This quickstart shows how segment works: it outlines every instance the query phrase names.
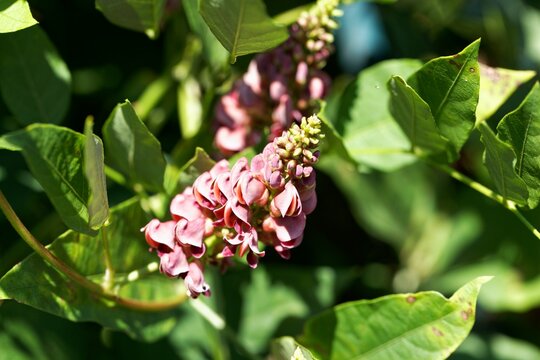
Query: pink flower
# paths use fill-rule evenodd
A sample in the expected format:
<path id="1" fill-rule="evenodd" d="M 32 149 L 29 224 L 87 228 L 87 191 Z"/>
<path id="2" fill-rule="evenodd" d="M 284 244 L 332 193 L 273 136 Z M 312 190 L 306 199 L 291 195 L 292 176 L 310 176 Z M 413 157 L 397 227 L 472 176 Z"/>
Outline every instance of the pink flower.
<path id="1" fill-rule="evenodd" d="M 205 296 L 210 296 L 210 287 L 205 281 L 203 271 L 203 264 L 199 261 L 194 261 L 189 264 L 189 270 L 187 274 L 184 279 L 184 282 L 187 290 L 188 296 L 191 296 L 193 298 L 197 298 L 201 293 Z"/>
<path id="2" fill-rule="evenodd" d="M 175 245 L 172 251 L 166 252 L 160 252 L 158 249 L 158 255 L 160 258 L 160 271 L 170 277 L 179 277 L 183 275 L 188 272 L 189 268 L 187 257 L 183 250 L 181 246 Z"/>
<path id="3" fill-rule="evenodd" d="M 276 217 L 281 216 L 281 217 L 290 216 L 298 216 L 302 211 L 302 203 L 300 197 L 296 188 L 291 182 L 286 182 L 284 189 L 273 198 L 270 204 L 270 212 L 272 216 Z"/>
<path id="4" fill-rule="evenodd" d="M 177 222 L 173 221 L 169 221 L 162 223 L 158 219 L 153 219 L 144 227 L 140 229 L 145 232 L 146 241 L 152 248 L 161 249 L 165 251 L 171 250 L 175 247 L 174 228 Z"/>

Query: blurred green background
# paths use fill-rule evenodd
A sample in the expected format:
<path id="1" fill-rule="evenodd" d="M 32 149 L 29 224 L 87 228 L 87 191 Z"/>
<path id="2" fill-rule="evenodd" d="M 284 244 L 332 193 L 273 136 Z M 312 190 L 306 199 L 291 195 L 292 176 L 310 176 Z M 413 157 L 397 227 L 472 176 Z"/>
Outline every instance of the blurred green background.
<path id="1" fill-rule="evenodd" d="M 507 210 L 422 163 L 391 173 L 360 173 L 335 159 L 322 160 L 318 178 L 319 205 L 309 218 L 303 243 L 286 262 L 270 252 L 256 272 L 236 268 L 221 276 L 211 276 L 214 285 L 212 301 L 247 349 L 265 355 L 269 339 L 282 335 L 296 335 L 302 331 L 303 318 L 337 303 L 429 288 L 448 294 L 478 275 L 496 275 L 495 279 L 484 287 L 479 299 L 477 319 L 471 335 L 451 359 L 540 359 L 540 244 Z M 341 90 L 364 68 L 385 59 L 406 57 L 424 59 L 456 53 L 481 36 L 480 60 L 488 66 L 540 70 L 540 2 L 532 0 L 401 0 L 393 4 L 358 3 L 346 7 L 336 39 L 336 52 L 326 68 L 334 80 L 334 95 L 329 97 L 329 108 L 336 107 Z M 73 77 L 71 104 L 63 125 L 82 132 L 86 115 L 93 115 L 98 130 L 118 101 L 137 100 L 151 83 L 168 71 L 182 56 L 189 30 L 179 1 L 169 1 L 162 34 L 155 40 L 109 23 L 90 1 L 30 0 L 32 11 L 70 69 Z M 0 359 L 146 358 L 151 357 L 191 359 L 218 358 L 245 358 L 241 348 L 228 336 L 213 329 L 188 305 L 184 305 L 179 325 L 165 338 L 153 344 L 138 343 L 121 333 L 112 332 L 92 323 L 73 323 L 8 300 L 0 305 Z M 65 228 L 18 153 L 1 152 L 0 187 L 30 230 L 45 244 L 63 232 Z M 148 115 L 147 124 L 163 143 L 164 151 L 171 152 L 180 137 L 176 86 L 173 82 Z M 20 240 L 4 218 L 0 216 L 0 277 L 32 251 Z M 475 136 L 468 142 L 457 165 L 461 172 L 490 185 L 481 161 L 482 146 Z M 505 113 L 517 107 L 532 85 L 531 81 L 520 88 L 488 122 L 494 127 Z M 0 100 L 0 134 L 22 128 Z M 244 72 L 250 56 L 240 58 L 232 68 L 222 70 L 213 82 L 228 84 L 227 76 Z M 308 1 L 266 2 L 272 16 Z M 114 205 L 131 195 L 112 183 L 109 192 L 110 202 Z M 525 213 L 534 225 L 540 226 L 540 209 Z"/>

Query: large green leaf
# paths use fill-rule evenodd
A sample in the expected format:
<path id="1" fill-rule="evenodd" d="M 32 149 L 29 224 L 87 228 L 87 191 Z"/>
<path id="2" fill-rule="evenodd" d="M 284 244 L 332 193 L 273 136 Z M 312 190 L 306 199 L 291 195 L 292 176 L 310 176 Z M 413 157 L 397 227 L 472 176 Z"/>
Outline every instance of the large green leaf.
<path id="1" fill-rule="evenodd" d="M 107 221 L 109 214 L 109 208 L 107 194 L 106 182 L 104 170 L 104 162 L 103 145 L 101 139 L 93 134 L 92 128 L 94 123 L 90 117 L 85 124 L 85 141 L 84 156 L 85 174 L 90 187 L 90 196 L 88 205 L 89 219 L 89 226 L 93 229 L 98 229 Z"/>
<path id="2" fill-rule="evenodd" d="M 449 141 L 441 135 L 428 105 L 400 76 L 393 76 L 388 83 L 388 87 L 390 91 L 390 100 L 389 107 L 392 115 L 409 139 L 414 153 L 421 156 L 435 156 L 447 152 L 449 148 Z"/>
<path id="3" fill-rule="evenodd" d="M 510 145 L 496 137 L 492 130 L 485 123 L 481 123 L 478 128 L 482 135 L 481 139 L 485 147 L 484 158 L 484 163 L 488 170 L 490 176 L 494 183 L 496 189 L 505 199 L 513 201 L 520 205 L 527 205 L 528 193 L 526 184 L 517 174 L 514 168 L 516 161 L 516 155 Z"/>
<path id="4" fill-rule="evenodd" d="M 315 359 L 309 350 L 296 342 L 294 338 L 288 336 L 275 339 L 271 344 L 271 359 L 276 360 L 311 360 Z"/>
<path id="5" fill-rule="evenodd" d="M 227 63 L 228 57 L 228 53 L 215 36 L 204 21 L 198 10 L 199 6 L 199 0 L 183 0 L 182 5 L 185 11 L 188 22 L 191 28 L 201 39 L 205 58 L 211 66 L 213 70 L 219 70 Z"/>
<path id="6" fill-rule="evenodd" d="M 37 21 L 33 18 L 28 4 L 26 0 L 0 0 L 0 33 L 12 32 L 24 29 L 33 25 L 37 24 Z"/>
<path id="7" fill-rule="evenodd" d="M 530 208 L 536 207 L 540 199 L 540 85 L 538 81 L 519 107 L 515 110 L 504 117 L 497 127 L 498 133 L 498 137 L 503 141 L 511 145 L 517 159 L 514 168 L 518 176 L 522 178 L 527 186 L 529 196 L 528 199 L 528 204 Z"/>
<path id="8" fill-rule="evenodd" d="M 479 65 L 477 60 L 480 41 L 479 39 L 467 47 L 461 52 L 455 55 L 436 58 L 427 63 L 407 80 L 408 83 L 430 107 L 434 118 L 442 136 L 449 140 L 455 151 L 454 158 L 458 157 L 459 151 L 466 141 L 475 124 L 475 112 L 479 97 L 480 77 Z"/>
<path id="9" fill-rule="evenodd" d="M 163 188 L 163 183 L 165 168 L 166 164 L 161 150 L 161 146 L 159 142 L 138 117 L 130 102 L 127 101 L 116 106 L 104 125 L 103 129 L 103 133 L 106 151 L 106 159 L 109 164 L 119 171 L 124 174 L 133 185 L 140 184 L 145 187 L 152 190 L 159 191 Z"/>
<path id="10" fill-rule="evenodd" d="M 87 205 L 89 194 L 89 185 L 85 177 L 82 158 L 85 142 L 84 136 L 67 128 L 43 124 L 36 124 L 19 131 L 5 135 L 0 138 L 0 148 L 15 151 L 21 151 L 33 175 L 39 182 L 64 222 L 68 227 L 82 233 L 95 234 L 95 230 L 89 226 L 89 215 Z"/>
<path id="11" fill-rule="evenodd" d="M 525 71 L 500 68 L 493 68 L 480 63 L 480 91 L 478 105 L 476 109 L 476 123 L 477 125 L 492 116 L 499 108 L 516 90 L 520 85 L 530 80 L 536 75 L 535 71 L 529 70 Z"/>
<path id="12" fill-rule="evenodd" d="M 39 122 L 60 123 L 67 111 L 70 100 L 70 93 L 71 75 L 66 65 L 56 51 L 53 45 L 39 26 L 33 27 L 15 32 L 0 35 L 0 90 L 7 106 L 20 122 L 24 124 Z"/>
<path id="13" fill-rule="evenodd" d="M 154 38 L 158 36 L 165 7 L 167 1 L 163 0 L 96 0 L 96 6 L 104 15 L 108 20 L 116 25 L 132 30 L 146 33 L 150 38 Z"/>
<path id="14" fill-rule="evenodd" d="M 476 299 L 482 284 L 488 281 L 491 277 L 480 277 L 470 282 L 461 288 L 449 299 L 434 291 L 411 294 L 391 295 L 372 300 L 364 300 L 342 304 L 309 320 L 306 324 L 300 343 L 305 346 L 316 356 L 326 359 L 440 359 L 448 357 L 466 337 L 474 324 Z"/>
<path id="15" fill-rule="evenodd" d="M 241 56 L 246 54 L 265 51 L 278 45 L 287 39 L 288 35 L 286 28 L 275 24 L 267 14 L 264 3 L 260 0 L 200 0 L 200 12 L 210 29 L 225 48 L 230 52 L 233 63 L 237 56 Z"/>
<path id="16" fill-rule="evenodd" d="M 174 326 L 179 313 L 177 306 L 171 306 L 169 310 L 155 311 L 144 311 L 131 309 L 100 298 L 95 294 L 89 292 L 54 269 L 38 255 L 34 253 L 10 270 L 0 281 L 0 292 L 3 298 L 10 298 L 44 311 L 58 315 L 74 321 L 96 321 L 106 327 L 121 330 L 138 339 L 151 341 L 168 334 Z M 179 303 L 185 299 L 185 290 L 181 281 L 167 278 L 160 274 L 141 275 L 150 263 L 156 261 L 157 255 L 149 252 L 143 235 L 139 230 L 148 220 L 137 200 L 133 199 L 111 209 L 111 225 L 107 227 L 107 232 L 111 261 L 116 274 L 114 289 L 117 295 L 149 305 L 168 302 Z M 103 286 L 106 281 L 106 265 L 102 240 L 101 236 L 92 237 L 69 231 L 57 238 L 48 248 L 51 252 L 81 274 Z"/>
<path id="17" fill-rule="evenodd" d="M 367 165 L 378 170 L 391 171 L 415 161 L 414 156 L 404 153 L 410 150 L 410 142 L 398 125 L 393 119 L 388 107 L 389 94 L 386 88 L 387 81 L 393 75 L 399 75 L 403 77 L 407 77 L 421 66 L 420 61 L 408 59 L 384 61 L 362 71 L 359 75 L 346 89 L 340 102 L 338 115 L 334 122 L 335 126 L 342 135 L 345 147 L 353 159 L 358 163 Z"/>

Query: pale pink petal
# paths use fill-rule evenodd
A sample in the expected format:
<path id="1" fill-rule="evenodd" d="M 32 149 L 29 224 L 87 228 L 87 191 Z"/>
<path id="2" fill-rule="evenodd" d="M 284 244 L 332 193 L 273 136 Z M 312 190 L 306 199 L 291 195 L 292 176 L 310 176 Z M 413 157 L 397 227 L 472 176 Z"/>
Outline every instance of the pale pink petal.
<path id="1" fill-rule="evenodd" d="M 187 289 L 188 295 L 193 298 L 197 298 L 200 294 L 204 294 L 206 296 L 210 296 L 210 287 L 205 281 L 203 271 L 203 266 L 199 261 L 195 261 L 189 264 L 189 271 L 184 279 L 184 282 Z"/>
<path id="2" fill-rule="evenodd" d="M 189 221 L 182 219 L 177 223 L 176 228 L 176 237 L 180 243 L 186 245 L 191 245 L 200 248 L 203 246 L 203 240 L 205 229 L 205 218 L 199 218 L 194 220 Z"/>
<path id="3" fill-rule="evenodd" d="M 231 155 L 242 150 L 247 147 L 246 138 L 246 129 L 242 127 L 236 128 L 230 128 L 223 126 L 218 129 L 215 136 L 215 145 L 222 153 L 227 155 Z"/>
<path id="4" fill-rule="evenodd" d="M 177 245 L 170 252 L 162 253 L 158 251 L 158 255 L 160 258 L 160 271 L 168 276 L 173 277 L 178 277 L 188 272 L 189 271 L 189 267 L 186 255 L 183 251 L 181 246 Z"/>
<path id="5" fill-rule="evenodd" d="M 149 245 L 154 248 L 160 248 L 160 245 L 164 245 L 171 250 L 175 247 L 174 229 L 176 225 L 176 221 L 168 221 L 163 223 L 156 219 L 153 219 L 144 227 L 140 230 L 145 232 L 145 237 L 148 244 Z"/>

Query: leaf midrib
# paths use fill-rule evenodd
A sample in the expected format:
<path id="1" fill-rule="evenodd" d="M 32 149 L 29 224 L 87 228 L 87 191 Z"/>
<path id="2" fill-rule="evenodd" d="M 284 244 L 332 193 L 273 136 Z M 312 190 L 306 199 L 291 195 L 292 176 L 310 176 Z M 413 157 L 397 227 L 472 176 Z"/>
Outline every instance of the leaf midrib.
<path id="1" fill-rule="evenodd" d="M 237 23 L 236 28 L 233 45 L 232 48 L 231 55 L 234 59 L 236 56 L 237 50 L 239 38 L 240 38 L 240 33 L 242 25 L 245 12 L 245 0 L 241 0 L 240 6 L 240 10 Z"/>

